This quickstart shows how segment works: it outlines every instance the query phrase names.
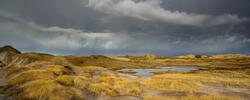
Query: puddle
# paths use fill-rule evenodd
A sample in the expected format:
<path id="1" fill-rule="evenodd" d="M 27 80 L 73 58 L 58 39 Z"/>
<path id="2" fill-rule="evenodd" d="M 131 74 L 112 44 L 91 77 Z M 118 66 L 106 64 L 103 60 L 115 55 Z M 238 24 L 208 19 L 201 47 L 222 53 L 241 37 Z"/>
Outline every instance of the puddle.
<path id="1" fill-rule="evenodd" d="M 179 66 L 181 67 L 160 67 L 156 68 L 144 69 L 132 68 L 128 68 L 117 70 L 117 71 L 125 73 L 133 73 L 138 76 L 142 76 L 147 77 L 153 76 L 155 73 L 174 72 L 186 72 L 198 70 L 202 69 L 206 69 L 205 68 L 193 67 L 187 67 L 181 66 L 183 67 Z"/>

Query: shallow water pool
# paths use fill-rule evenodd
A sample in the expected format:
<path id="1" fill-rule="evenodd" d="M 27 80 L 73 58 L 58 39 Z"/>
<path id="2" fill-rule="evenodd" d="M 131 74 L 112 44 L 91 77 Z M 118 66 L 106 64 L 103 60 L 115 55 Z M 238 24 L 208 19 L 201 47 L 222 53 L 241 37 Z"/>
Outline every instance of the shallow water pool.
<path id="1" fill-rule="evenodd" d="M 205 68 L 193 67 L 189 67 L 180 66 L 176 67 L 165 67 L 151 68 L 147 69 L 131 68 L 126 68 L 118 70 L 117 71 L 125 73 L 133 73 L 137 76 L 141 76 L 148 77 L 152 76 L 156 73 L 167 72 L 188 72 L 198 70 L 203 69 Z"/>

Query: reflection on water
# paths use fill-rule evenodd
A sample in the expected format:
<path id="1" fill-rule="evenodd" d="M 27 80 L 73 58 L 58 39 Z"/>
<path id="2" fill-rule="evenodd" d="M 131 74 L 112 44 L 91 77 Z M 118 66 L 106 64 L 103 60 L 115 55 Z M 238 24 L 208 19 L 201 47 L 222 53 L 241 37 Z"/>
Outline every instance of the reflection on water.
<path id="1" fill-rule="evenodd" d="M 205 68 L 191 67 L 186 67 L 182 66 L 184 67 L 161 67 L 157 68 L 143 69 L 131 68 L 127 68 L 118 70 L 116 71 L 127 73 L 133 73 L 138 76 L 147 76 L 145 77 L 153 76 L 155 73 L 160 72 L 186 72 L 198 70 L 203 69 Z"/>

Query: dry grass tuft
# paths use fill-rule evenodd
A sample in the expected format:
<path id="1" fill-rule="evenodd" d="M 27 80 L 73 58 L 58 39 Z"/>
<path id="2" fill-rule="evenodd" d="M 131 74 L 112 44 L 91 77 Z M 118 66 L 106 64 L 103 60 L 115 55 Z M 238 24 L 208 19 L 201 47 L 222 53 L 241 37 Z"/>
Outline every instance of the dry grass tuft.
<path id="1" fill-rule="evenodd" d="M 65 57 L 67 60 L 68 61 L 72 64 L 76 66 L 100 66 L 106 68 L 111 68 L 113 69 L 125 67 L 141 66 L 145 66 L 145 64 L 139 63 L 141 64 L 128 61 L 123 61 L 110 58 L 105 56 L 98 55 L 95 55 L 91 56 L 83 56 L 79 57 L 69 56 Z"/>
<path id="2" fill-rule="evenodd" d="M 57 57 L 52 57 L 54 58 L 50 61 L 54 63 L 53 64 L 57 65 L 66 66 L 72 66 L 72 64 L 71 63 L 67 61 L 68 60 L 64 58 L 66 57 L 60 56 L 55 56 Z"/>
<path id="3" fill-rule="evenodd" d="M 192 92 L 198 89 L 200 86 L 195 83 L 191 81 L 180 80 L 176 79 L 177 80 L 173 79 L 173 80 L 161 78 L 155 78 L 153 79 L 148 79 L 144 80 L 143 84 L 148 87 L 159 90 L 173 91 L 182 92 Z"/>
<path id="4" fill-rule="evenodd" d="M 57 90 L 53 92 L 52 95 L 48 97 L 48 100 L 85 100 L 85 96 L 83 95 L 82 91 L 76 88 L 70 87 L 66 87 L 62 89 L 55 89 Z"/>
<path id="5" fill-rule="evenodd" d="M 116 81 L 114 87 L 114 89 L 119 91 L 121 94 L 135 96 L 140 96 L 142 93 L 142 86 L 139 82 L 135 81 L 127 81 L 123 80 L 121 81 Z"/>
<path id="6" fill-rule="evenodd" d="M 47 70 L 54 73 L 55 75 L 60 76 L 58 75 L 63 75 L 68 74 L 66 75 L 73 74 L 74 74 L 73 70 L 68 70 L 70 69 L 65 68 L 65 66 L 57 65 L 49 65 Z"/>
<path id="7" fill-rule="evenodd" d="M 214 70 L 210 71 L 201 71 L 194 73 L 188 73 L 184 74 L 180 73 L 173 73 L 157 75 L 154 77 L 157 81 L 157 78 L 162 79 L 176 80 L 180 80 L 189 81 L 189 82 L 193 81 L 197 83 L 200 83 L 204 85 L 212 85 L 214 84 L 226 86 L 231 86 L 250 87 L 250 85 L 247 83 L 250 83 L 250 78 L 249 80 L 250 75 L 246 74 L 248 73 L 244 71 L 239 71 L 221 70 Z"/>
<path id="8" fill-rule="evenodd" d="M 87 80 L 88 80 L 86 77 L 82 76 L 73 76 L 67 75 L 63 75 L 58 77 L 57 77 L 56 81 L 61 84 L 67 86 L 72 86 L 77 87 L 81 89 L 83 89 L 87 87 L 89 83 Z"/>
<path id="9" fill-rule="evenodd" d="M 213 95 L 204 95 L 200 96 L 194 95 L 190 94 L 192 95 L 189 95 L 182 97 L 164 96 L 161 96 L 147 95 L 142 98 L 145 100 L 240 100 L 240 99 L 239 97 L 229 96 Z"/>
<path id="10" fill-rule="evenodd" d="M 249 58 L 249 56 L 248 55 L 236 54 L 227 54 L 223 55 L 214 55 L 209 58 L 218 59 L 230 59 L 235 58 L 233 59 L 244 58 Z"/>
<path id="11" fill-rule="evenodd" d="M 143 98 L 143 100 L 179 100 L 181 99 L 177 99 L 176 97 L 168 97 L 164 96 L 152 95 L 144 95 Z"/>
<path id="12" fill-rule="evenodd" d="M 85 71 L 83 72 L 90 73 L 96 71 L 100 71 L 104 70 L 104 68 L 96 66 L 83 66 L 85 67 L 81 67 L 80 70 Z"/>
<path id="13" fill-rule="evenodd" d="M 13 64 L 15 65 L 8 66 L 7 71 L 8 69 L 6 76 L 6 78 L 9 78 L 19 73 L 29 70 L 31 70 L 31 68 L 27 67 L 26 67 L 19 65 Z"/>
<path id="14" fill-rule="evenodd" d="M 84 98 L 83 93 L 78 89 L 70 87 L 65 87 L 56 82 L 57 81 L 51 80 L 47 80 L 41 79 L 43 80 L 38 80 L 25 83 L 25 84 L 20 87 L 20 90 L 23 91 L 20 97 L 26 99 L 33 99 L 46 100 L 44 99 L 51 100 L 73 100 L 71 99 L 78 100 L 83 100 Z"/>
<path id="15" fill-rule="evenodd" d="M 142 92 L 141 84 L 138 81 L 124 80 L 120 78 L 113 76 L 114 77 L 110 76 L 101 76 L 97 78 L 96 81 L 100 83 L 104 83 L 109 85 L 113 87 L 109 87 L 115 90 L 121 94 L 124 95 L 126 95 L 139 96 Z"/>
<path id="16" fill-rule="evenodd" d="M 42 79 L 41 80 L 37 80 L 29 82 L 28 82 L 24 84 L 20 87 L 21 91 L 23 91 L 23 96 L 24 98 L 33 99 L 45 99 L 49 96 L 57 89 L 63 89 L 64 87 L 56 82 L 57 81 L 52 80 L 48 80 Z"/>
<path id="17" fill-rule="evenodd" d="M 51 63 L 52 62 L 44 61 L 36 61 L 34 62 L 33 62 L 27 65 L 26 66 L 30 68 L 36 69 L 40 69 L 46 67 L 46 65 L 50 65 Z"/>
<path id="18" fill-rule="evenodd" d="M 16 75 L 12 77 L 8 80 L 7 81 L 8 85 L 16 85 L 27 82 L 28 81 L 30 81 L 40 79 L 50 79 L 52 78 L 52 74 L 50 72 L 43 70 L 29 70 L 24 72 L 23 72 Z"/>
<path id="19" fill-rule="evenodd" d="M 92 83 L 92 85 L 91 83 L 87 89 L 91 92 L 97 95 L 105 94 L 110 96 L 114 96 L 117 95 L 117 92 L 113 89 L 112 88 L 109 84 L 105 83 Z"/>
<path id="20" fill-rule="evenodd" d="M 214 95 L 206 95 L 200 96 L 192 95 L 193 94 L 189 95 L 180 99 L 185 100 L 240 100 L 240 98 L 239 97 L 229 96 Z"/>
<path id="21" fill-rule="evenodd" d="M 115 81 L 119 81 L 121 79 L 109 76 L 99 76 L 96 80 L 96 81 L 106 83 L 113 85 Z"/>

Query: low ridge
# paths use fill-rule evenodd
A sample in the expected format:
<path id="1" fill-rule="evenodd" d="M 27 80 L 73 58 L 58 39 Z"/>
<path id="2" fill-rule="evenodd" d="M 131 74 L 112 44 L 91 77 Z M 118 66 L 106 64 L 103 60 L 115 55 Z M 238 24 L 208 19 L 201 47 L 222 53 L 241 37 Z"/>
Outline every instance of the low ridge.
<path id="1" fill-rule="evenodd" d="M 0 47 L 0 53 L 3 52 L 7 52 L 5 51 L 9 52 L 13 52 L 18 54 L 22 54 L 20 53 L 22 52 L 9 45 L 5 45 L 7 46 Z"/>

